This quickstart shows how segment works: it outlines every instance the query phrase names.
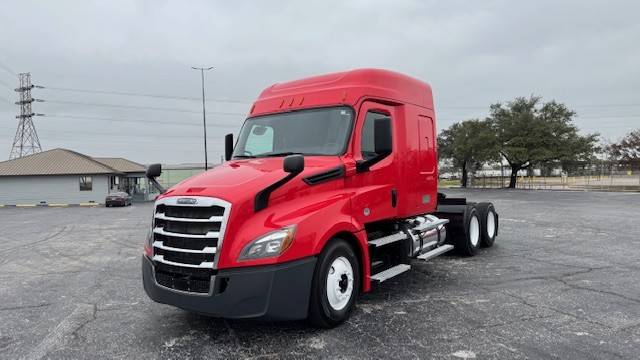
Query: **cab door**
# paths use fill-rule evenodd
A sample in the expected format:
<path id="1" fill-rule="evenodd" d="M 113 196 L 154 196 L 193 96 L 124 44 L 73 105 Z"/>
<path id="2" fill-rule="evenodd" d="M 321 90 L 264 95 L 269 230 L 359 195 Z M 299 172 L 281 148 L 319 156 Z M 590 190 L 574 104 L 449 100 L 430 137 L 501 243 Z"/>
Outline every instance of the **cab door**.
<path id="1" fill-rule="evenodd" d="M 358 171 L 352 176 L 348 177 L 349 186 L 355 190 L 352 199 L 352 208 L 354 220 L 361 225 L 395 217 L 397 213 L 397 177 L 399 173 L 396 160 L 397 146 L 396 134 L 399 134 L 396 118 L 396 109 L 392 106 L 385 105 L 370 101 L 366 101 L 360 107 L 355 127 L 353 142 L 353 157 L 357 162 L 367 160 L 378 155 L 375 151 L 374 141 L 375 137 L 375 128 L 374 124 L 377 119 L 387 118 L 391 120 L 392 138 L 392 152 L 383 159 L 371 166 L 368 170 Z"/>
<path id="2" fill-rule="evenodd" d="M 438 178 L 437 169 L 436 140 L 435 128 L 433 118 L 424 114 L 419 114 L 417 118 L 418 122 L 418 133 L 417 133 L 419 144 L 419 164 L 418 162 L 419 178 L 417 184 L 418 195 L 420 200 L 419 209 L 423 212 L 429 212 L 435 210 L 437 203 L 437 182 Z"/>

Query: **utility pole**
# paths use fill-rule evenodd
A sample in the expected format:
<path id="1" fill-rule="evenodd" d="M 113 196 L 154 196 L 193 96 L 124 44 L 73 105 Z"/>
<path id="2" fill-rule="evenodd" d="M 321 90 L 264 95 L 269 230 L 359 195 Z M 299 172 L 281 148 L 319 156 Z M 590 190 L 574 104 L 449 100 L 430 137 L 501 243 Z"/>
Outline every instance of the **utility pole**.
<path id="1" fill-rule="evenodd" d="M 20 106 L 20 114 L 15 117 L 19 120 L 18 125 L 10 154 L 9 159 L 13 159 L 41 152 L 42 148 L 32 118 L 34 116 L 42 116 L 45 114 L 34 113 L 32 110 L 32 102 L 41 102 L 42 100 L 32 98 L 31 91 L 34 87 L 41 88 L 40 86 L 34 86 L 31 82 L 31 73 L 19 73 L 19 87 L 14 90 L 19 93 L 19 101 L 14 103 Z"/>
<path id="2" fill-rule="evenodd" d="M 206 121 L 205 97 L 204 76 L 204 71 L 213 69 L 213 67 L 204 68 L 200 67 L 191 67 L 195 70 L 200 70 L 201 74 L 202 92 L 202 99 L 203 119 L 203 123 L 204 143 L 205 167 L 205 171 L 208 170 L 207 147 L 206 123 Z"/>

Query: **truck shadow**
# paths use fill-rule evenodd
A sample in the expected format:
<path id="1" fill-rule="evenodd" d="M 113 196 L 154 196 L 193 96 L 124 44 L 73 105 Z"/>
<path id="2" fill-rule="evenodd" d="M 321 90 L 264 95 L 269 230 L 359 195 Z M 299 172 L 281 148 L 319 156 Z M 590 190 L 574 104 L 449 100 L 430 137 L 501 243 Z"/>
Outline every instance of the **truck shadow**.
<path id="1" fill-rule="evenodd" d="M 353 316 L 353 320 L 359 323 L 377 320 L 371 315 L 371 310 L 386 308 L 397 302 L 415 299 L 416 295 L 423 297 L 444 290 L 443 286 L 447 287 L 451 286 L 452 277 L 448 270 L 449 266 L 443 266 L 441 261 L 441 265 L 421 264 L 414 266 L 412 270 L 394 279 L 372 286 L 372 291 L 359 297 Z M 242 342 L 263 337 L 273 338 L 274 334 L 299 336 L 303 337 L 333 330 L 315 328 L 306 321 L 274 321 L 222 319 L 185 311 L 177 316 L 178 321 L 185 323 L 189 328 L 208 335 L 212 340 L 223 341 L 238 341 Z M 454 255 L 445 260 L 464 259 Z M 349 322 L 341 327 L 349 327 Z"/>
<path id="2" fill-rule="evenodd" d="M 238 320 L 222 319 L 185 311 L 176 310 L 173 317 L 175 322 L 182 324 L 182 330 L 211 340 L 216 344 L 225 344 L 245 349 L 250 348 L 257 341 L 261 343 L 269 343 L 276 339 L 311 339 L 318 335 L 333 334 L 329 336 L 340 338 L 342 334 L 353 332 L 362 326 L 378 326 L 380 316 L 387 317 L 400 307 L 415 303 L 430 302 L 444 294 L 456 294 L 462 292 L 470 280 L 464 273 L 457 273 L 468 267 L 474 268 L 471 258 L 448 254 L 438 259 L 425 263 L 420 262 L 412 264 L 412 270 L 380 284 L 373 284 L 370 292 L 359 296 L 357 304 L 350 321 L 334 329 L 317 329 L 305 321 L 282 321 Z M 275 345 L 290 349 L 292 345 Z"/>
<path id="3" fill-rule="evenodd" d="M 184 321 L 188 323 L 191 327 L 207 333 L 214 339 L 216 335 L 233 336 L 244 333 L 249 334 L 259 334 L 290 333 L 303 334 L 307 333 L 311 334 L 319 331 L 303 320 L 297 321 L 275 321 L 255 320 L 249 319 L 245 320 L 241 319 L 224 319 L 212 317 L 195 313 L 184 312 Z"/>

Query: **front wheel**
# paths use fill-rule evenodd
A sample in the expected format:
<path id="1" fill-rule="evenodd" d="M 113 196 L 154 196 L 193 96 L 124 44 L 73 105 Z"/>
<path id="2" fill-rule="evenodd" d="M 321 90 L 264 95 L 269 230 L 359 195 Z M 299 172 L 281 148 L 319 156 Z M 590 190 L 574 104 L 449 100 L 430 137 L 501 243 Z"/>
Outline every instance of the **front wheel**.
<path id="1" fill-rule="evenodd" d="M 313 277 L 309 311 L 309 321 L 316 326 L 326 328 L 335 327 L 348 319 L 355 304 L 355 300 L 360 286 L 360 270 L 357 258 L 352 247 L 344 240 L 335 237 L 326 245 L 319 257 Z"/>

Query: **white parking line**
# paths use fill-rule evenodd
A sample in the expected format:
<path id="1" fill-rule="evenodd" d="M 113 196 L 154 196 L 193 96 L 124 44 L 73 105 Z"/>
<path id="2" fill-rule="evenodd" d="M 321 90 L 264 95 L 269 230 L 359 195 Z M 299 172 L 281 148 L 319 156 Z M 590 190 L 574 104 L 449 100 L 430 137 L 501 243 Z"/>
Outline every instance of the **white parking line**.
<path id="1" fill-rule="evenodd" d="M 70 340 L 69 335 L 94 318 L 95 314 L 95 306 L 88 304 L 79 304 L 76 308 L 70 315 L 63 320 L 25 357 L 22 359 L 38 360 L 43 358 L 52 351 L 61 348 L 66 342 Z"/>

